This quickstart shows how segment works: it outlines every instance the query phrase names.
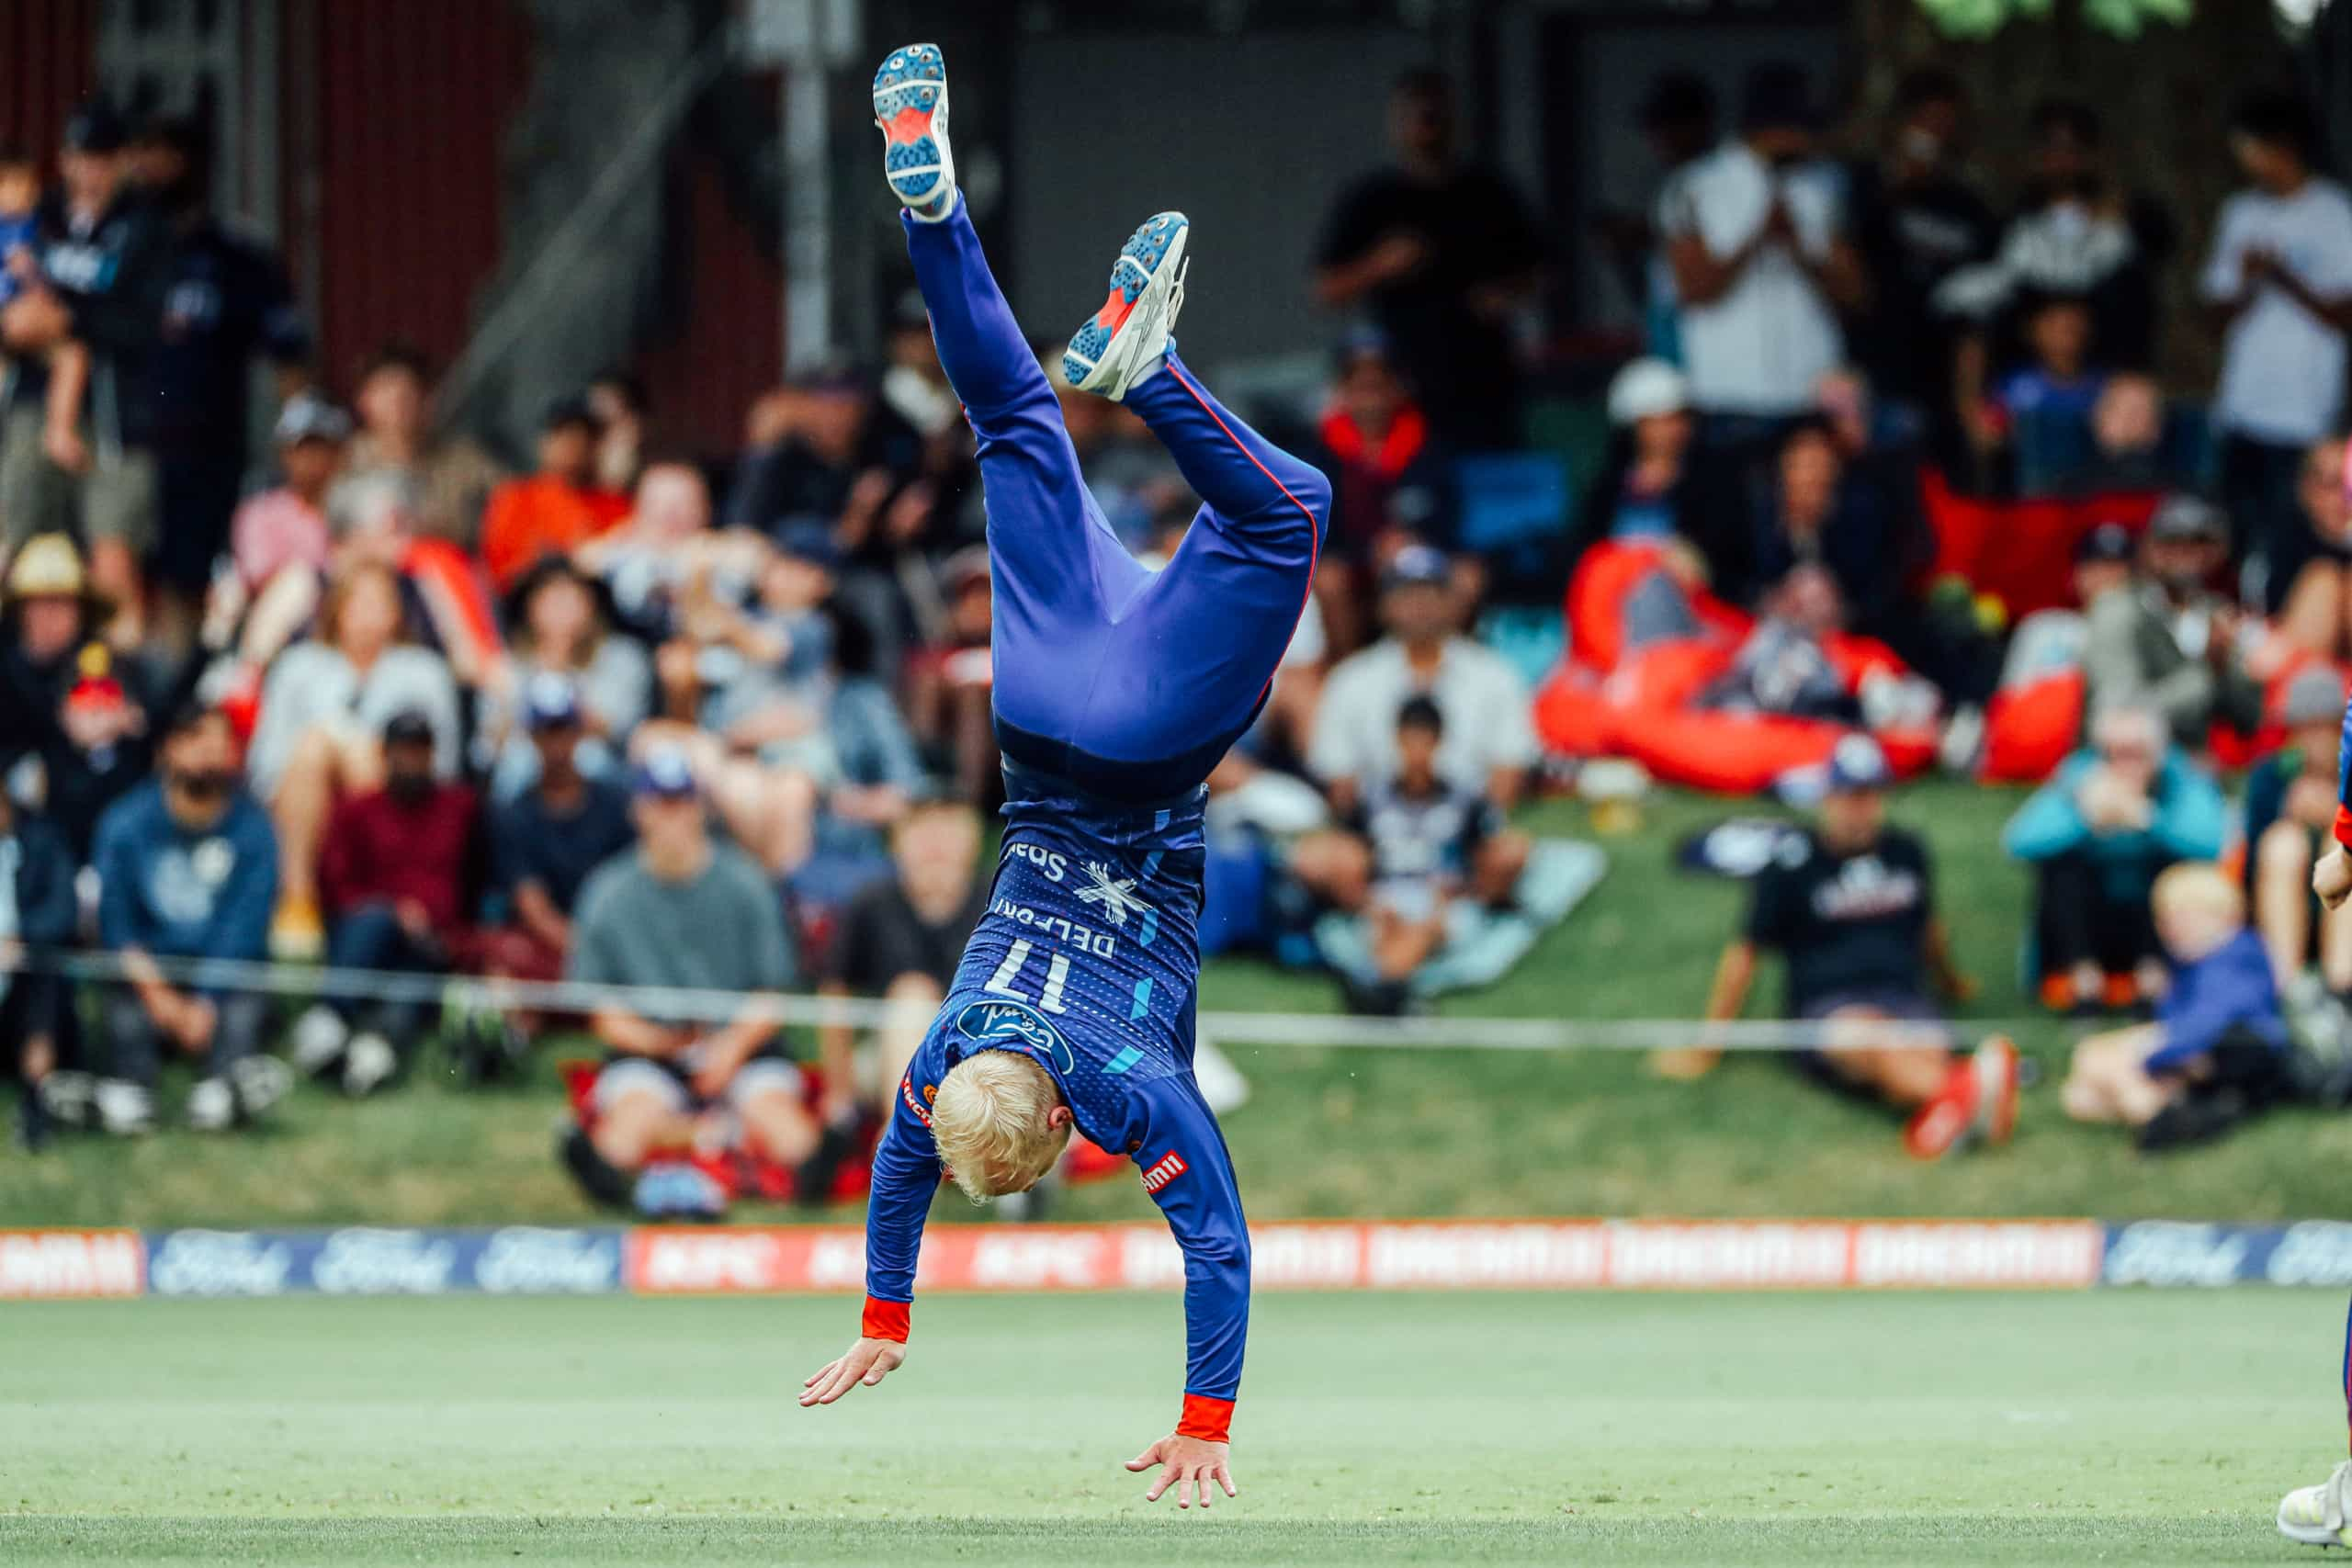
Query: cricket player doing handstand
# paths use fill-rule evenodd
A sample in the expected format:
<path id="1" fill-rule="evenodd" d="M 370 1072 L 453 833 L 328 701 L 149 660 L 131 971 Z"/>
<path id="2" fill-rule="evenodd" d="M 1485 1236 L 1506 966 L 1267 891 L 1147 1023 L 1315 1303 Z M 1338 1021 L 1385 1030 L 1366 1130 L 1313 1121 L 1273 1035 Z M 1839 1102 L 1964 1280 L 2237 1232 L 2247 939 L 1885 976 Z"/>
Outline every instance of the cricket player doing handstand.
<path id="1" fill-rule="evenodd" d="M 946 1001 L 903 1080 L 876 1158 L 867 1229 L 867 1297 L 859 1338 L 806 1382 L 803 1405 L 828 1404 L 860 1384 L 876 1385 L 904 1361 L 920 1236 L 943 1169 L 975 1201 L 1029 1189 L 1054 1166 L 1074 1128 L 1106 1150 L 1132 1156 L 1183 1252 L 1189 1369 L 1178 1423 L 1126 1467 L 1161 1470 L 1147 1495 L 1208 1506 L 1214 1484 L 1233 1495 L 1227 1434 L 1242 1364 L 1250 1294 L 1250 1247 L 1230 1158 L 1193 1067 L 1205 777 L 1255 716 L 1305 604 L 1329 512 L 1329 487 L 1317 470 L 1269 444 L 1212 397 L 1178 356 L 1170 332 L 1182 301 L 1188 220 L 1165 211 L 1136 229 L 1114 264 L 1107 299 L 1069 343 L 1065 369 L 1078 389 L 1125 402 L 1154 432 L 1204 504 L 1168 566 L 1155 572 L 1126 554 L 1089 494 L 1050 386 L 992 277 L 956 186 L 947 137 L 948 88 L 938 48 L 916 44 L 892 52 L 875 78 L 874 107 L 940 360 L 976 434 L 994 581 L 993 708 L 1008 796 L 1002 850 L 987 914 L 967 948 Z"/>

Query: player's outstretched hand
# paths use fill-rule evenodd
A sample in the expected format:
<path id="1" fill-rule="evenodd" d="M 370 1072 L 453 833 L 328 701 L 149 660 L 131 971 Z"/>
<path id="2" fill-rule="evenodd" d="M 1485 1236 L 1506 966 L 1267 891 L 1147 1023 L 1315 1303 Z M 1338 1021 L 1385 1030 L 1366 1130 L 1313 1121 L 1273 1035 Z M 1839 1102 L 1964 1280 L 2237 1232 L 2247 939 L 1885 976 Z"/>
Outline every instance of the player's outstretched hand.
<path id="1" fill-rule="evenodd" d="M 876 1386 L 905 1360 L 906 1347 L 899 1341 L 862 1337 L 841 1357 L 833 1360 L 806 1381 L 799 1403 L 803 1407 L 830 1404 L 858 1385 Z"/>
<path id="2" fill-rule="evenodd" d="M 1125 1466 L 1129 1472 L 1142 1472 L 1159 1464 L 1162 1470 L 1144 1499 L 1153 1503 L 1173 1486 L 1179 1508 L 1190 1507 L 1195 1496 L 1203 1510 L 1211 1506 L 1213 1494 L 1212 1482 L 1221 1484 L 1227 1497 L 1238 1496 L 1228 1468 L 1230 1444 L 1172 1435 L 1159 1440 Z"/>
<path id="3" fill-rule="evenodd" d="M 2326 908 L 2333 909 L 2341 907 L 2352 894 L 2352 851 L 2340 846 L 2321 857 L 2314 870 L 2312 882 L 2313 891 Z"/>

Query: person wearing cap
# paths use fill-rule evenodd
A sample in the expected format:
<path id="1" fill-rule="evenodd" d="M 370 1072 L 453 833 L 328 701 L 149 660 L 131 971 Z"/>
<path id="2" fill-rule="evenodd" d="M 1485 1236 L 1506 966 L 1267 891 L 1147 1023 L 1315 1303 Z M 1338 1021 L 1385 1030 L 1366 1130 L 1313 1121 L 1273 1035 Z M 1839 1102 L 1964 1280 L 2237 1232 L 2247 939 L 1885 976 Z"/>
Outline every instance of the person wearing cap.
<path id="1" fill-rule="evenodd" d="M 288 397 L 304 383 L 312 352 L 312 338 L 282 260 L 252 231 L 222 221 L 211 209 L 212 137 L 194 117 L 164 115 L 148 118 L 130 139 L 129 154 L 169 234 L 170 273 L 154 365 L 158 411 L 154 446 L 159 463 L 158 537 L 152 569 L 164 614 L 181 624 L 175 635 L 187 635 L 230 536 L 249 459 L 253 371 L 258 361 L 272 367 L 279 398 Z"/>
<path id="2" fill-rule="evenodd" d="M 1308 767 L 1342 813 L 1352 808 L 1367 786 L 1394 779 L 1399 769 L 1395 715 L 1410 696 L 1427 694 L 1440 707 L 1445 729 L 1437 769 L 1450 786 L 1482 795 L 1505 811 L 1517 803 L 1537 755 L 1529 694 L 1521 677 L 1500 656 L 1457 633 L 1458 604 L 1449 558 L 1430 546 L 1413 544 L 1396 552 L 1383 575 L 1380 610 L 1388 636 L 1339 663 L 1329 677 L 1317 711 L 1307 755 Z"/>
<path id="3" fill-rule="evenodd" d="M 1350 333 L 1336 351 L 1329 402 L 1317 423 L 1316 445 L 1303 454 L 1325 474 L 1334 491 L 1330 537 L 1318 564 L 1317 596 L 1333 646 L 1345 654 L 1363 645 L 1374 583 L 1373 563 L 1404 534 L 1443 537 L 1451 528 L 1450 459 L 1399 370 L 1385 339 L 1374 330 L 1362 329 Z"/>
<path id="4" fill-rule="evenodd" d="M 614 774 L 632 734 L 652 710 L 653 664 L 642 643 L 613 627 L 611 601 L 604 586 L 568 557 L 549 556 L 526 571 L 509 594 L 503 620 L 508 634 L 508 654 L 499 680 L 488 690 L 477 727 L 475 758 L 487 761 L 492 799 L 509 801 L 534 780 L 540 754 L 530 729 L 527 693 L 543 677 L 554 677 L 575 694 L 582 728 L 575 761 L 585 776 L 601 779 Z"/>
<path id="5" fill-rule="evenodd" d="M 526 742 L 535 756 L 528 785 L 492 811 L 490 920 L 476 948 L 476 966 L 485 975 L 529 980 L 552 980 L 561 977 L 573 942 L 573 919 L 582 887 L 598 867 L 626 851 L 634 840 L 628 786 L 617 777 L 589 774 L 581 762 L 593 736 L 582 686 L 566 675 L 541 670 L 522 681 L 518 704 Z M 545 1020 L 534 1010 L 512 1016 L 526 1043 Z M 498 1047 L 511 1055 L 513 1044 L 502 1038 Z"/>
<path id="6" fill-rule="evenodd" d="M 345 795 L 335 807 L 320 846 L 317 883 L 327 927 L 326 961 L 330 970 L 431 974 L 446 972 L 465 944 L 482 882 L 488 847 L 481 840 L 476 796 L 469 785 L 437 777 L 435 722 L 422 711 L 401 709 L 381 725 L 382 783 Z M 333 1072 L 346 1093 L 364 1097 L 387 1083 L 423 1038 L 431 1010 L 414 1001 L 335 994 L 330 987 L 327 998 L 300 1019 L 293 1036 L 294 1066 L 309 1076 Z"/>
<path id="7" fill-rule="evenodd" d="M 740 999 L 723 1011 L 670 1012 L 614 997 L 592 1008 L 590 1024 L 607 1055 L 593 1090 L 594 1133 L 567 1135 L 562 1151 L 569 1168 L 594 1199 L 616 1204 L 629 1201 L 636 1175 L 661 1151 L 691 1147 L 706 1117 L 729 1111 L 741 1122 L 742 1143 L 771 1159 L 797 1168 L 819 1149 L 820 1125 L 805 1103 L 800 1071 L 782 1053 L 775 1034 L 783 1017 L 773 995 L 796 984 L 800 965 L 777 893 L 763 873 L 739 851 L 711 839 L 693 764 L 682 749 L 660 745 L 646 751 L 635 773 L 632 816 L 639 843 L 594 872 L 580 893 L 565 977 L 592 986 L 670 987 L 731 994 Z"/>
<path id="8" fill-rule="evenodd" d="M 2109 707 L 2150 707 L 2164 716 L 2172 743 L 2192 755 L 2205 751 L 2215 722 L 2251 735 L 2262 720 L 2262 682 L 2249 667 L 2240 644 L 2241 617 L 2233 604 L 2207 586 L 2227 561 L 2229 531 L 2225 517 L 2210 503 L 2186 493 L 2166 497 L 2157 507 L 2142 538 L 2139 570 L 2130 583 L 2108 590 L 2086 606 L 2087 635 L 2085 660 L 2087 714 Z"/>
<path id="9" fill-rule="evenodd" d="M 508 592 L 524 570 L 546 555 L 568 553 L 618 525 L 629 511 L 627 497 L 602 490 L 596 482 L 595 464 L 600 427 L 585 395 L 561 398 L 549 408 L 537 444 L 537 469 L 528 477 L 507 481 L 492 491 L 482 516 L 481 557 L 495 590 Z"/>
<path id="10" fill-rule="evenodd" d="M 99 1010 L 110 1058 L 93 1097 L 99 1122 L 108 1133 L 135 1135 L 153 1127 L 156 1090 L 165 1057 L 191 1059 L 201 1074 L 186 1100 L 186 1119 L 198 1131 L 223 1131 L 257 1116 L 283 1095 L 289 1080 L 284 1065 L 261 1053 L 271 998 L 260 990 L 220 990 L 164 965 L 206 959 L 254 963 L 265 960 L 279 859 L 268 817 L 241 784 L 233 728 L 220 710 L 189 705 L 163 724 L 157 776 L 116 802 L 99 822 L 94 861 L 100 889 L 96 921 L 101 948 L 124 962 L 124 978 L 101 988 Z"/>
<path id="11" fill-rule="evenodd" d="M 1453 85 L 1440 72 L 1423 68 L 1399 75 L 1389 95 L 1388 127 L 1395 163 L 1360 179 L 1342 193 L 1322 226 L 1310 282 L 1317 303 L 1329 310 L 1367 312 L 1388 338 L 1400 367 L 1421 399 L 1438 437 L 1458 452 L 1514 447 L 1521 438 L 1521 379 L 1510 331 L 1513 316 L 1534 299 L 1544 258 L 1542 237 L 1520 195 L 1496 172 L 1461 161 Z"/>
<path id="12" fill-rule="evenodd" d="M 2334 665 L 2313 664 L 2287 681 L 2276 717 L 2287 733 L 2284 746 L 2256 762 L 2245 782 L 2243 836 L 2245 857 L 2242 878 L 2253 923 L 2269 952 L 2282 993 L 2314 962 L 2331 992 L 2352 993 L 2352 918 L 2320 908 L 2311 890 L 2313 871 L 2332 842 L 2338 800 L 2337 751 L 2346 695 L 2344 677 Z"/>
<path id="13" fill-rule="evenodd" d="M 502 466 L 467 434 L 435 428 L 435 366 L 423 352 L 406 344 L 391 343 L 378 347 L 362 365 L 355 385 L 353 403 L 360 426 L 346 453 L 346 472 L 355 479 L 392 478 L 405 482 L 417 495 L 413 525 L 420 536 L 447 541 L 469 553 L 478 546 L 483 508 L 490 491 L 507 477 Z"/>
<path id="14" fill-rule="evenodd" d="M 2171 744 L 2161 711 L 2144 704 L 2093 708 L 2086 747 L 2075 753 L 2012 817 L 2002 832 L 2003 848 L 2030 867 L 2034 877 L 2032 950 L 2045 1006 L 2086 1018 L 2115 1008 L 2149 1005 L 2165 990 L 2168 969 L 2150 910 L 2149 892 L 2159 874 L 2177 862 L 2217 859 L 2224 838 L 2227 810 L 2218 784 L 2180 747 Z"/>
<path id="15" fill-rule="evenodd" d="M 1785 834 L 1755 885 L 1747 922 L 1719 963 L 1704 1015 L 1712 1024 L 1736 1020 L 1745 1007 L 1763 952 L 1778 953 L 1786 966 L 1785 1016 L 1819 1024 L 1816 1043 L 1788 1059 L 1817 1081 L 1876 1100 L 1905 1114 L 1905 1145 L 1916 1158 L 1937 1159 L 1973 1142 L 2006 1143 L 2014 1125 L 2018 1085 L 2017 1048 L 1996 1034 L 1965 1055 L 1954 1049 L 1943 1006 L 1966 1000 L 1975 987 L 1955 968 L 1944 923 L 1937 912 L 1932 861 L 1923 840 L 1886 821 L 1886 796 L 1894 775 L 1877 742 L 1858 734 L 1840 741 L 1829 760 L 1824 797 L 1815 821 Z M 1694 1077 L 1713 1068 L 1721 1049 L 1704 1042 L 1700 1046 L 1659 1053 L 1652 1065 L 1666 1077 Z M 1944 1043 L 1920 1043 L 1922 1031 Z"/>
<path id="16" fill-rule="evenodd" d="M 170 272 L 169 236 L 157 211 L 130 180 L 122 122 L 104 103 L 92 103 L 68 119 L 60 159 L 61 187 L 44 201 L 37 220 L 35 253 L 42 287 L 26 291 L 0 311 L 0 349 L 17 361 L 0 431 L 0 514 L 8 545 L 52 530 L 74 529 L 89 544 L 93 580 L 132 629 L 139 600 L 141 559 L 153 541 L 158 478 L 152 446 L 158 412 L 154 367 Z M 59 465 L 48 449 L 48 357 L 70 342 L 86 346 L 93 368 L 74 443 L 86 453 L 87 468 L 77 473 Z"/>
<path id="17" fill-rule="evenodd" d="M 1868 276 L 1847 234 L 1838 180 L 1814 154 L 1817 120 L 1803 70 L 1782 62 L 1758 66 L 1747 77 L 1737 135 L 1684 170 L 1660 219 L 1680 306 L 1680 340 L 1695 404 L 1712 419 L 1711 439 L 1736 446 L 1770 437 L 1780 423 L 1811 407 L 1815 382 L 1845 354 L 1838 311 L 1860 309 L 1868 300 Z"/>
<path id="18" fill-rule="evenodd" d="M 1606 405 L 1611 426 L 1611 442 L 1573 522 L 1566 555 L 1579 561 L 1596 544 L 1680 541 L 1697 551 L 1712 581 L 1732 585 L 1747 580 L 1752 548 L 1736 475 L 1725 464 L 1693 460 L 1697 420 L 1687 376 L 1661 358 L 1640 358 L 1624 365 L 1611 381 Z"/>
<path id="19" fill-rule="evenodd" d="M 279 571 L 291 568 L 311 572 L 324 571 L 330 558 L 331 536 L 326 509 L 327 495 L 338 475 L 353 429 L 348 416 L 321 394 L 305 391 L 286 400 L 274 431 L 281 484 L 247 499 L 236 508 L 229 537 L 239 586 L 246 595 L 258 594 Z"/>

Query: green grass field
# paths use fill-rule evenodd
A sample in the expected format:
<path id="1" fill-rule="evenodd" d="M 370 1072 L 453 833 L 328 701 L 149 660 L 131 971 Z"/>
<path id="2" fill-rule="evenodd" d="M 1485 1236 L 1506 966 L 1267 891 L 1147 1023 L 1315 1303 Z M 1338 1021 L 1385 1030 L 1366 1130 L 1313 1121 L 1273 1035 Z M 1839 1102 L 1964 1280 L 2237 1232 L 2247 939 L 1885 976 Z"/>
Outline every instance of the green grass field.
<path id="1" fill-rule="evenodd" d="M 2065 1124 L 2048 1085 L 2029 1096 L 2018 1141 L 2007 1154 L 1922 1168 L 1901 1156 L 1892 1122 L 1867 1108 L 1831 1100 L 1767 1060 L 1736 1061 L 1696 1087 L 1658 1083 L 1622 1052 L 1558 1055 L 1280 1049 L 1227 1042 L 1255 1093 L 1226 1123 L 1253 1213 L 1264 1218 L 1444 1214 L 2082 1214 L 2253 1220 L 2343 1215 L 2352 1119 L 2282 1113 L 2217 1147 L 2147 1162 L 2116 1135 Z M 579 1220 L 587 1213 L 548 1153 L 560 1102 L 549 1065 L 526 1089 L 465 1095 L 427 1076 L 382 1100 L 359 1105 L 305 1091 L 251 1138 L 222 1143 L 172 1131 L 134 1147 L 82 1140 L 37 1161 L 0 1155 L 0 1224 L 452 1224 Z M 1609 1018 L 1693 1017 L 1701 1010 L 1715 952 L 1736 919 L 1740 889 L 1673 873 L 1669 852 L 1679 836 L 1730 813 L 1725 802 L 1668 796 L 1654 804 L 1643 832 L 1610 842 L 1613 870 L 1590 900 L 1492 991 L 1449 1000 L 1446 1014 Z M 1983 986 L 1977 1015 L 2010 1019 L 2030 1010 L 2018 986 L 2018 942 L 2027 898 L 2025 879 L 1993 846 L 2015 793 L 1934 784 L 1900 795 L 1894 816 L 1928 832 L 1939 856 L 1940 894 L 1963 963 Z M 1327 1010 L 1337 1003 L 1329 982 L 1242 962 L 1216 964 L 1204 979 L 1204 1007 Z M 1074 1192 L 1062 1213 L 1079 1219 L 1141 1216 L 1148 1208 L 1129 1182 Z M 2068 1043 L 2064 1030 L 2045 1021 L 2019 1042 L 2055 1081 Z M 1527 815 L 1539 831 L 1584 832 L 1579 807 L 1547 801 Z M 1769 986 L 1750 1010 L 1776 1005 Z"/>
<path id="2" fill-rule="evenodd" d="M 2270 1562 L 2312 1555 L 2275 1536 L 2270 1517 L 2284 1488 L 2324 1476 L 2344 1442 L 2334 1377 L 2342 1307 L 2324 1292 L 2240 1292 L 1963 1296 L 1266 1296 L 1258 1303 L 1234 1461 L 1242 1495 L 1200 1517 L 1150 1506 L 1119 1463 L 1168 1427 L 1181 1368 L 1181 1304 L 1174 1297 L 930 1298 L 919 1313 L 912 1359 L 888 1384 L 820 1412 L 794 1405 L 800 1378 L 840 1348 L 854 1319 L 842 1300 L 291 1300 L 0 1307 L 0 1562 L 868 1562 L 1051 1563 Z"/>

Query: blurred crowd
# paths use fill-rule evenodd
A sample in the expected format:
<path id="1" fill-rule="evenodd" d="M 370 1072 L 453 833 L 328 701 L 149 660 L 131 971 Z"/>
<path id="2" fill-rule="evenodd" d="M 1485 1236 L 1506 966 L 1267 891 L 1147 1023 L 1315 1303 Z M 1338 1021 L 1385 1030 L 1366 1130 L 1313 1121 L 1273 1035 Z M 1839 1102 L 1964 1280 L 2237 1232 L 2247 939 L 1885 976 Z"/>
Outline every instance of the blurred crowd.
<path id="1" fill-rule="evenodd" d="M 1338 968 L 1356 1006 L 1389 1011 L 1525 950 L 1516 920 L 1574 879 L 1509 820 L 1529 793 L 1628 758 L 1659 780 L 1828 802 L 1798 886 L 1766 887 L 1713 1011 L 1737 1013 L 1758 949 L 1789 953 L 1792 1011 L 1850 1024 L 1920 1016 L 1950 990 L 1923 851 L 1851 804 L 1926 768 L 2046 783 L 2007 836 L 2037 874 L 2030 943 L 2052 1005 L 2085 1013 L 2159 1006 L 2182 957 L 2150 889 L 2237 844 L 2273 1010 L 2309 964 L 2352 989 L 2352 922 L 2319 917 L 2303 889 L 2335 820 L 2334 739 L 2352 645 L 2352 517 L 2340 425 L 2352 288 L 2352 200 L 2319 170 L 2316 123 L 2290 96 L 2250 97 L 2223 128 L 2246 183 L 2221 211 L 2197 283 L 2225 334 L 2221 382 L 2193 398 L 2154 378 L 2179 223 L 2113 176 L 2089 106 L 2042 105 L 2018 178 L 1997 193 L 1974 182 L 1962 90 L 1931 71 L 1906 77 L 1881 125 L 1833 142 L 1802 70 L 1765 66 L 1726 112 L 1697 77 L 1661 78 L 1642 108 L 1659 168 L 1649 211 L 1610 215 L 1601 238 L 1646 310 L 1645 342 L 1585 407 L 1606 435 L 1564 441 L 1525 330 L 1561 238 L 1505 179 L 1462 159 L 1448 83 L 1414 72 L 1393 87 L 1390 160 L 1335 199 L 1307 281 L 1335 344 L 1327 382 L 1305 401 L 1251 412 L 1333 480 L 1333 524 L 1313 599 L 1257 728 L 1221 767 L 1205 944 Z M 511 1073 L 540 1032 L 594 1035 L 606 1059 L 578 1083 L 567 1160 L 597 1197 L 692 1208 L 639 1174 L 720 1114 L 781 1190 L 822 1196 L 890 1096 L 985 901 L 982 818 L 1000 790 L 989 705 L 991 592 L 972 441 L 913 296 L 893 310 L 880 359 L 799 378 L 756 400 L 731 453 L 678 453 L 627 368 L 549 394 L 535 450 L 514 468 L 439 418 L 433 361 L 389 342 L 347 373 L 320 364 L 278 257 L 209 210 L 198 128 L 88 107 L 68 124 L 54 171 L 0 150 L 0 953 L 114 954 L 119 970 L 81 994 L 50 964 L 0 977 L 30 1142 L 59 1122 L 132 1134 L 153 1124 L 164 1064 L 193 1063 L 186 1120 L 226 1130 L 262 1115 L 300 1072 L 364 1095 L 395 1083 L 435 1038 L 469 1077 Z M 727 1017 L 453 1005 L 412 984 L 285 1001 L 201 966 L 276 959 L 380 976 L 584 980 L 741 995 Z M 1194 509 L 1171 463 L 1119 406 L 1065 390 L 1064 421 L 1105 517 L 1139 557 L 1164 558 Z M 1971 1126 L 1998 1122 L 2015 1053 L 1885 1063 L 1868 1041 L 1819 1066 L 1921 1116 L 1959 1096 Z M 767 995 L 810 986 L 888 1004 L 881 1028 L 825 1031 L 814 1070 L 788 1061 Z M 2243 832 L 2232 833 L 2219 775 L 2250 767 Z M 1877 957 L 1814 964 L 1799 954 L 1859 942 Z"/>

